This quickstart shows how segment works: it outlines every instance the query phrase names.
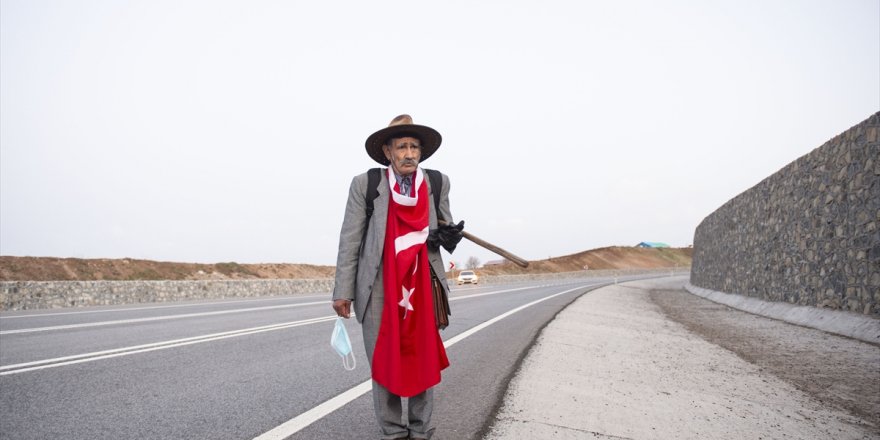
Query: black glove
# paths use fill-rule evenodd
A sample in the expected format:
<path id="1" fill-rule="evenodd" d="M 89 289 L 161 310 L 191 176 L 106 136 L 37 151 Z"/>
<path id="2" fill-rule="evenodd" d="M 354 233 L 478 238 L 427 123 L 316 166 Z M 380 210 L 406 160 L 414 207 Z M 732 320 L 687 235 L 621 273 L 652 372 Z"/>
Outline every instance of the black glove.
<path id="1" fill-rule="evenodd" d="M 447 252 L 452 253 L 462 238 L 462 231 L 464 227 L 464 222 L 463 220 L 456 224 L 443 224 L 439 225 L 438 229 L 431 230 L 427 239 L 427 244 L 429 249 L 434 251 L 438 250 L 441 245 Z"/>

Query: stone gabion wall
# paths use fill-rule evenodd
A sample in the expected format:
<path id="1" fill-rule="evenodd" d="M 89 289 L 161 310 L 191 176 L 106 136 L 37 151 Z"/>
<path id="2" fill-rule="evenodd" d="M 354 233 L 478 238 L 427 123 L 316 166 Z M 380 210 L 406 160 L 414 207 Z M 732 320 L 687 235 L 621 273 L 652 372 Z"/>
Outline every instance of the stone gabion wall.
<path id="1" fill-rule="evenodd" d="M 707 289 L 756 297 L 765 300 L 846 310 L 880 317 L 880 140 L 880 112 L 832 139 L 728 202 L 706 218 L 695 230 L 691 283 Z"/>
<path id="2" fill-rule="evenodd" d="M 241 298 L 308 293 L 322 293 L 331 291 L 333 279 L 282 279 L 280 280 L 222 280 L 200 281 L 54 281 L 38 282 L 32 281 L 10 282 L 0 282 L 0 310 L 19 310 L 87 306 L 169 302 L 174 301 L 231 298 Z"/>
<path id="3" fill-rule="evenodd" d="M 267 296 L 305 294 L 326 294 L 329 302 L 334 279 L 285 279 L 281 280 L 222 280 L 200 281 L 96 281 L 0 282 L 0 310 L 4 311 L 89 306 L 130 304 L 212 299 L 262 297 Z M 687 273 L 688 268 L 667 268 L 663 269 L 623 270 L 597 270 L 550 274 L 487 276 L 480 278 L 484 284 L 502 284 L 540 280 L 569 279 L 601 277 L 618 277 L 655 274 L 659 276 Z"/>

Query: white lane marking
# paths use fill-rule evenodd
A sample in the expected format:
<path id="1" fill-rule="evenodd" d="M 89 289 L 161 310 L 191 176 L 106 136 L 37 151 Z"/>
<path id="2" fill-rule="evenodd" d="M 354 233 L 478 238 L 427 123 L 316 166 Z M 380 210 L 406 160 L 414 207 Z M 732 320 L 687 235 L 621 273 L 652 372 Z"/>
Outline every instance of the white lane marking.
<path id="1" fill-rule="evenodd" d="M 365 394 L 371 390 L 372 380 L 367 380 L 332 398 L 324 402 L 308 411 L 257 437 L 253 440 L 282 440 L 308 426 L 350 402 Z"/>
<path id="2" fill-rule="evenodd" d="M 463 299 L 467 299 L 480 297 L 485 296 L 511 292 L 516 291 L 528 289 L 532 289 L 546 287 L 548 287 L 544 285 L 539 286 L 529 286 L 525 287 L 502 290 L 498 291 L 494 291 L 478 294 L 464 295 L 453 297 L 449 297 L 449 300 L 452 301 Z"/>
<path id="3" fill-rule="evenodd" d="M 170 308 L 178 308 L 217 305 L 236 304 L 248 302 L 260 302 L 299 299 L 304 299 L 318 297 L 325 297 L 326 295 L 309 295 L 283 296 L 267 298 L 233 300 L 205 302 L 181 304 L 174 304 L 155 306 L 134 307 L 107 309 L 58 312 L 46 313 L 32 313 L 10 316 L 5 316 L 0 312 L 0 320 L 55 316 L 99 313 L 122 312 Z"/>
<path id="4" fill-rule="evenodd" d="M 0 376 L 63 366 L 153 351 L 236 337 L 296 327 L 334 320 L 336 316 L 323 317 L 244 329 L 193 337 L 128 347 L 44 360 L 10 365 L 0 367 Z"/>
<path id="5" fill-rule="evenodd" d="M 492 295 L 530 289 L 549 287 L 553 287 L 561 285 L 580 284 L 582 285 L 578 287 L 587 287 L 603 283 L 601 282 L 592 282 L 588 284 L 581 284 L 584 282 L 570 282 L 556 283 L 537 285 L 533 285 L 522 287 L 489 292 L 469 295 L 462 295 L 454 297 L 449 297 L 450 302 L 462 299 L 468 299 Z"/>
<path id="6" fill-rule="evenodd" d="M 249 302 L 257 302 L 295 299 L 303 299 L 319 297 L 325 297 L 326 295 L 309 294 L 311 295 L 301 295 L 251 299 L 238 299 L 234 300 L 179 304 L 174 304 L 155 306 L 134 307 L 96 310 L 88 310 L 46 313 L 31 313 L 20 315 L 9 316 L 3 314 L 8 312 L 0 312 L 0 320 L 16 319 L 40 317 L 70 315 L 100 313 L 121 312 L 171 308 L 177 308 L 224 304 L 233 304 Z M 488 286 L 472 286 L 466 287 L 454 286 L 450 288 L 452 292 L 472 290 Z M 558 282 L 551 284 L 546 284 L 542 286 L 530 286 L 533 287 L 541 287 L 553 285 L 573 284 L 576 282 Z"/>
<path id="7" fill-rule="evenodd" d="M 153 343 L 88 353 L 8 365 L 0 367 L 0 376 L 69 365 L 98 360 L 182 346 L 269 331 L 278 330 L 333 320 L 335 316 L 325 317 L 243 329 L 179 339 L 164 341 Z M 457 297 L 449 300 L 465 299 L 532 288 L 538 288 L 546 286 L 532 286 Z M 444 344 L 448 347 L 458 341 L 454 338 Z M 584 285 L 577 288 L 589 287 L 591 285 Z M 324 304 L 324 302 L 307 304 Z M 355 317 L 354 312 L 350 316 Z"/>
<path id="8" fill-rule="evenodd" d="M 228 310 L 209 312 L 204 312 L 175 315 L 165 315 L 156 317 L 136 318 L 122 320 L 102 321 L 87 323 L 43 327 L 0 331 L 0 336 L 6 335 L 59 330 L 93 327 L 111 325 L 127 324 L 194 317 L 210 316 L 243 312 L 267 310 L 325 304 L 328 302 L 326 301 L 313 302 L 249 308 Z M 529 286 L 523 287 L 470 295 L 465 295 L 454 297 L 450 297 L 450 301 L 472 298 L 534 288 L 546 287 L 547 285 L 540 286 Z"/>
<path id="9" fill-rule="evenodd" d="M 212 316 L 228 314 L 288 308 L 316 305 L 326 305 L 329 301 L 325 301 L 257 307 L 207 312 L 192 313 L 175 315 L 166 315 L 153 317 L 126 319 L 122 320 L 102 321 L 87 323 L 31 328 L 0 331 L 0 336 L 4 335 L 28 333 L 82 328 L 102 326 L 148 322 L 196 317 Z"/>
<path id="10" fill-rule="evenodd" d="M 361 383 L 350 389 L 297 416 L 257 437 L 253 440 L 282 440 L 300 431 L 315 422 L 370 391 L 372 379 Z M 536 300 L 513 309 L 480 324 L 444 342 L 444 346 L 448 348 L 481 330 L 513 314 L 539 303 L 570 292 L 592 286 L 588 284 L 564 291 Z"/>

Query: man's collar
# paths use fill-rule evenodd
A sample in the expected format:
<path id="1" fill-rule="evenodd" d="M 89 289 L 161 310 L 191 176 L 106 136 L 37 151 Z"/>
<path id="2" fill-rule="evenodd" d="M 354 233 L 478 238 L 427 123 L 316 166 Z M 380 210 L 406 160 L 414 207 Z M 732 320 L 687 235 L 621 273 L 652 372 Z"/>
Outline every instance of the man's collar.
<path id="1" fill-rule="evenodd" d="M 412 179 L 414 179 L 416 172 L 414 172 L 404 176 L 397 173 L 397 172 L 393 167 L 389 167 L 394 175 L 396 180 L 399 182 L 405 177 L 409 177 Z"/>

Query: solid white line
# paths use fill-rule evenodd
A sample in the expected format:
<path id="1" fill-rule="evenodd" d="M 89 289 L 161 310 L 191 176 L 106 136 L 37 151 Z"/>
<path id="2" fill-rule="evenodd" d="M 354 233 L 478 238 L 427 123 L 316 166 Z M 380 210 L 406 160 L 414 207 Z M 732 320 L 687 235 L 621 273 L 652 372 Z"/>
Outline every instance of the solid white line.
<path id="1" fill-rule="evenodd" d="M 468 299 L 504 293 L 528 289 L 532 289 L 544 287 L 548 286 L 528 286 L 526 287 L 516 288 L 497 291 L 493 291 L 479 294 L 465 295 L 458 296 L 454 297 L 449 297 L 449 301 L 454 301 L 462 299 Z"/>
<path id="2" fill-rule="evenodd" d="M 209 316 L 219 315 L 243 312 L 267 310 L 314 305 L 326 304 L 327 301 L 314 302 L 249 308 L 175 315 L 166 315 L 157 317 L 135 318 L 123 320 L 103 321 L 88 323 L 64 325 L 12 330 L 0 331 L 0 336 L 5 335 L 81 328 L 111 325 L 127 324 L 194 317 Z M 516 288 L 471 295 L 465 295 L 449 298 L 450 301 L 473 298 L 528 289 L 546 286 L 528 286 L 526 287 Z"/>
<path id="3" fill-rule="evenodd" d="M 9 316 L 5 316 L 0 312 L 0 320 L 7 319 L 15 319 L 54 316 L 99 313 L 122 312 L 169 308 L 177 308 L 216 305 L 235 304 L 249 302 L 257 302 L 286 300 L 295 299 L 291 296 L 280 296 L 278 297 L 219 301 L 179 304 L 174 304 L 155 306 L 134 307 L 109 309 L 89 310 L 59 312 L 47 313 L 37 313 Z M 315 297 L 325 297 L 326 295 L 296 295 L 296 299 L 303 299 Z"/>
<path id="4" fill-rule="evenodd" d="M 323 322 L 335 319 L 335 316 L 331 316 L 243 329 L 198 336 L 100 351 L 15 364 L 0 366 L 0 376 L 64 366 L 140 353 L 172 348 L 235 337 Z M 509 289 L 473 295 L 450 298 L 450 300 L 465 299 L 515 291 L 542 286 L 528 287 Z M 447 348 L 462 339 L 460 335 L 444 343 Z M 490 324 L 484 323 L 462 334 L 468 335 Z M 324 304 L 325 302 L 294 304 L 289 306 L 296 306 L 316 304 Z M 552 297 L 548 297 L 537 301 L 539 302 Z M 519 310 L 515 309 L 504 316 Z M 496 318 L 492 323 L 502 318 Z M 570 292 L 570 290 L 559 294 Z"/>
<path id="5" fill-rule="evenodd" d="M 539 303 L 555 297 L 564 294 L 583 288 L 589 287 L 592 285 L 583 285 L 578 287 L 560 292 L 531 302 L 513 309 L 503 314 L 482 323 L 468 330 L 457 335 L 449 340 L 444 342 L 444 346 L 447 348 L 481 330 L 513 314 Z"/>
<path id="6" fill-rule="evenodd" d="M 238 330 L 180 339 L 102 351 L 10 365 L 0 367 L 0 376 L 20 373 L 93 361 L 177 347 L 247 335 L 301 326 L 334 320 L 336 315 L 304 320 Z"/>
<path id="7" fill-rule="evenodd" d="M 346 391 L 299 415 L 255 438 L 254 440 L 279 440 L 284 439 L 300 431 L 308 426 L 333 412 L 371 390 L 371 380 L 367 380 Z M 480 324 L 444 342 L 444 346 L 448 348 L 481 330 L 513 314 L 539 303 L 569 292 L 592 286 L 585 285 L 554 294 L 531 302 L 513 309 Z"/>
<path id="8" fill-rule="evenodd" d="M 308 426 L 371 390 L 371 380 L 367 380 L 344 392 L 326 401 L 306 412 L 253 439 L 255 440 L 282 440 Z"/>
<path id="9" fill-rule="evenodd" d="M 61 357 L 0 366 L 0 376 L 5 375 L 56 367 L 116 357 L 161 349 L 177 347 L 201 342 L 205 342 L 237 336 L 252 334 L 264 331 L 277 330 L 303 325 L 327 321 L 333 318 L 333 316 L 243 329 L 152 343 Z M 460 297 L 450 298 L 450 300 L 465 299 L 526 289 L 531 287 L 524 287 L 497 291 Z M 294 306 L 318 304 L 324 304 L 325 302 L 305 303 L 286 306 Z"/>
<path id="10" fill-rule="evenodd" d="M 316 302 L 257 307 L 209 312 L 204 312 L 174 315 L 168 315 L 153 317 L 127 319 L 123 320 L 103 321 L 88 323 L 53 326 L 36 328 L 32 328 L 0 331 L 0 335 L 5 335 L 60 330 L 83 328 L 101 326 L 138 323 L 166 320 L 219 315 L 248 312 L 298 307 L 314 305 L 326 305 L 329 301 L 320 301 Z"/>

